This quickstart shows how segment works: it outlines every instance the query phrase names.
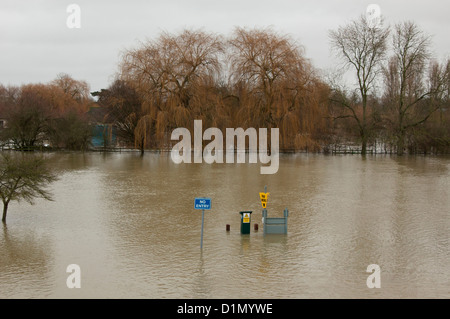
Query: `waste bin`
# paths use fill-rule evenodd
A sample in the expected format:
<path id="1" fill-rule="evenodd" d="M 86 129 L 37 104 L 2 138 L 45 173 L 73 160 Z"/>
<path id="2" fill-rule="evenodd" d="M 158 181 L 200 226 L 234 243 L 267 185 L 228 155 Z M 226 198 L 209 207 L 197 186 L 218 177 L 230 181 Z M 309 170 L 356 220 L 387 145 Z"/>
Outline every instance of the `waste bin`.
<path id="1" fill-rule="evenodd" d="M 250 234 L 251 217 L 252 211 L 242 211 L 240 212 L 241 216 L 241 234 Z"/>

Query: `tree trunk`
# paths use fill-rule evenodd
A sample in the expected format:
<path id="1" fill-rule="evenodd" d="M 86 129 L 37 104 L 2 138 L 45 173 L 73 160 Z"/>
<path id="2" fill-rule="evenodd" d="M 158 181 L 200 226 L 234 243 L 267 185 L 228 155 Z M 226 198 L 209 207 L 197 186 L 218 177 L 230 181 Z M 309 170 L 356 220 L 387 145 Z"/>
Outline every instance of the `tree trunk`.
<path id="1" fill-rule="evenodd" d="M 367 136 L 368 132 L 366 124 L 366 117 L 367 97 L 367 90 L 364 84 L 364 88 L 361 90 L 362 98 L 363 114 L 362 123 L 361 132 L 360 132 L 362 140 L 361 155 L 365 156 L 367 152 Z"/>
<path id="2" fill-rule="evenodd" d="M 6 219 L 7 213 L 9 202 L 4 202 L 3 213 L 2 218 L 2 222 L 5 223 L 6 223 Z"/>
<path id="3" fill-rule="evenodd" d="M 144 142 L 145 144 L 145 138 L 142 138 L 141 142 L 141 146 L 140 151 L 141 151 L 140 156 L 143 157 L 144 155 L 145 147 Z"/>
<path id="4" fill-rule="evenodd" d="M 360 133 L 362 142 L 361 147 L 361 155 L 366 155 L 367 151 L 367 131 L 366 133 L 365 129 L 361 129 L 361 131 Z"/>
<path id="5" fill-rule="evenodd" d="M 367 151 L 367 138 L 365 137 L 363 137 L 362 144 L 361 155 L 366 155 Z"/>
<path id="6" fill-rule="evenodd" d="M 398 134 L 397 147 L 397 154 L 398 156 L 402 156 L 404 153 L 404 147 L 405 135 L 404 131 L 402 131 Z"/>

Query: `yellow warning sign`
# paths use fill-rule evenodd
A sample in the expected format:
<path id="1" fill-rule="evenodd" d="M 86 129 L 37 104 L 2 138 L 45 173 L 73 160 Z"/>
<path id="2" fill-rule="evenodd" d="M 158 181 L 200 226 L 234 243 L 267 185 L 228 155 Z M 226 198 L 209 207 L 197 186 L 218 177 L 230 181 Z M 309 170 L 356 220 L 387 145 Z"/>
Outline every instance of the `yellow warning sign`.
<path id="1" fill-rule="evenodd" d="M 266 208 L 268 200 L 268 197 L 270 193 L 259 193 L 260 195 L 261 203 L 263 208 Z"/>
<path id="2" fill-rule="evenodd" d="M 246 212 L 243 216 L 243 223 L 250 223 L 250 215 L 247 213 Z"/>

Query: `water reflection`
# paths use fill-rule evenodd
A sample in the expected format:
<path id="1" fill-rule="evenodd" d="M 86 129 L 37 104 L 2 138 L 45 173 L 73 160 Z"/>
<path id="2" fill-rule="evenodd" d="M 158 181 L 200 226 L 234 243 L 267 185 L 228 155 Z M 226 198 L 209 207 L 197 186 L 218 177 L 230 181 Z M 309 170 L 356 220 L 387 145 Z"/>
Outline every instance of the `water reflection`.
<path id="1" fill-rule="evenodd" d="M 27 296 L 36 298 L 48 296 L 53 288 L 52 271 L 52 251 L 51 242 L 47 236 L 40 236 L 33 232 L 24 232 L 23 230 L 2 225 L 0 232 L 0 279 L 0 298 L 19 298 L 25 293 Z"/>

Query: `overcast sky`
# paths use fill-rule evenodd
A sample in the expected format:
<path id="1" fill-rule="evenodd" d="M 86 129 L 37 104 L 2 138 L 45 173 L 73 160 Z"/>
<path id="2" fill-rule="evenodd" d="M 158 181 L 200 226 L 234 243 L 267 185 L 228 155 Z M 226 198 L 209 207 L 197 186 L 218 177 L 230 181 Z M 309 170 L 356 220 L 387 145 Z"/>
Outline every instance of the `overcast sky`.
<path id="1" fill-rule="evenodd" d="M 427 33 L 433 36 L 433 50 L 437 59 L 450 57 L 449 29 L 450 0 L 409 1 L 405 0 L 378 1 L 338 0 L 168 0 L 161 1 L 143 0 L 110 1 L 102 0 L 74 0 L 70 1 L 52 0 L 0 0 L 0 83 L 4 85 L 19 85 L 27 83 L 48 82 L 55 78 L 58 73 L 67 73 L 76 79 L 88 81 L 92 91 L 108 87 L 117 71 L 120 52 L 128 48 L 132 48 L 147 38 L 154 38 L 162 31 L 177 32 L 185 28 L 198 28 L 228 36 L 236 26 L 247 27 L 264 27 L 271 26 L 277 31 L 288 34 L 304 46 L 307 57 L 311 59 L 315 67 L 325 71 L 334 67 L 336 63 L 330 51 L 328 32 L 366 12 L 367 6 L 373 3 L 379 5 L 382 14 L 390 25 L 406 20 L 413 20 Z M 81 28 L 68 29 L 66 22 L 70 14 L 65 11 L 72 2 L 80 6 L 81 12 Z"/>

